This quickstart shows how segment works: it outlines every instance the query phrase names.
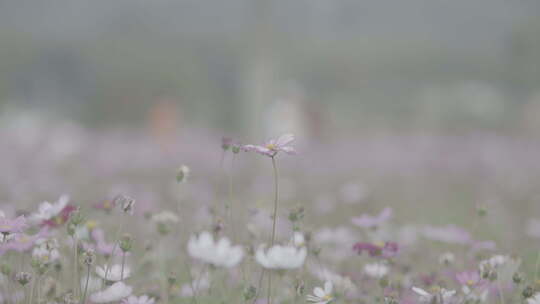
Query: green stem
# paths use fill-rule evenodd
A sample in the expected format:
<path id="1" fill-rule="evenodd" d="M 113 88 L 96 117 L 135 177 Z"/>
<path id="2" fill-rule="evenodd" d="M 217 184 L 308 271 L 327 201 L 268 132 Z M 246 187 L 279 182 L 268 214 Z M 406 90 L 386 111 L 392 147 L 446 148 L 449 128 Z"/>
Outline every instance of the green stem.
<path id="1" fill-rule="evenodd" d="M 278 183 L 278 171 L 276 163 L 275 156 L 274 156 L 270 159 L 272 159 L 272 163 L 274 174 L 274 184 L 275 188 L 274 197 L 273 223 L 272 228 L 271 245 L 269 246 L 273 246 L 275 241 L 277 221 L 278 203 L 279 186 Z M 271 304 L 272 274 L 273 273 L 269 272 L 268 287 L 268 299 L 267 304 Z"/>
<path id="2" fill-rule="evenodd" d="M 83 295 L 81 299 L 81 300 L 80 304 L 84 304 L 86 303 L 86 299 L 89 282 L 90 272 L 90 265 L 88 265 L 87 268 L 87 275 L 86 279 L 85 284 Z"/>
<path id="3" fill-rule="evenodd" d="M 497 279 L 497 287 L 500 300 L 500 302 L 501 304 L 505 304 L 504 296 L 501 283 L 500 279 Z"/>
<path id="4" fill-rule="evenodd" d="M 540 266 L 540 252 L 539 250 L 537 257 L 535 269 L 535 275 L 534 273 L 535 283 L 538 279 L 538 275 Z"/>
<path id="5" fill-rule="evenodd" d="M 119 280 L 123 281 L 124 277 L 125 260 L 125 252 L 123 252 L 122 257 L 121 275 L 121 279 Z"/>

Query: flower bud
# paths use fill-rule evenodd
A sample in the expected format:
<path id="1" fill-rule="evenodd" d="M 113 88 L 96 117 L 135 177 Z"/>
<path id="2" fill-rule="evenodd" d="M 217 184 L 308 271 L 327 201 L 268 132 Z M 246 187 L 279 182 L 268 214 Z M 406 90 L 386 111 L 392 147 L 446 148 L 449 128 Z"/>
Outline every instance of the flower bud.
<path id="1" fill-rule="evenodd" d="M 120 241 L 119 246 L 124 253 L 127 252 L 128 252 L 132 249 L 133 241 L 132 237 L 128 234 L 124 234 L 121 238 Z"/>
<path id="2" fill-rule="evenodd" d="M 522 274 L 518 272 L 517 272 L 513 275 L 512 279 L 515 284 L 519 284 L 522 283 L 524 278 L 523 279 L 523 274 Z"/>
<path id="3" fill-rule="evenodd" d="M 184 182 L 188 179 L 190 172 L 190 168 L 184 165 L 182 165 L 178 170 L 177 172 L 176 179 L 178 183 Z"/>
<path id="4" fill-rule="evenodd" d="M 96 256 L 94 250 L 90 249 L 88 250 L 86 250 L 83 254 L 83 263 L 88 266 L 90 266 L 93 264 L 94 264 Z"/>
<path id="5" fill-rule="evenodd" d="M 245 300 L 247 301 L 252 299 L 256 296 L 257 290 L 254 286 L 250 286 L 245 289 L 244 290 L 243 295 Z"/>
<path id="6" fill-rule="evenodd" d="M 26 272 L 20 272 L 16 274 L 15 279 L 17 282 L 23 286 L 24 286 L 31 281 L 32 277 L 32 276 L 30 273 Z"/>
<path id="7" fill-rule="evenodd" d="M 535 292 L 533 288 L 531 286 L 527 286 L 522 292 L 522 296 L 526 299 L 531 297 L 533 296 Z"/>

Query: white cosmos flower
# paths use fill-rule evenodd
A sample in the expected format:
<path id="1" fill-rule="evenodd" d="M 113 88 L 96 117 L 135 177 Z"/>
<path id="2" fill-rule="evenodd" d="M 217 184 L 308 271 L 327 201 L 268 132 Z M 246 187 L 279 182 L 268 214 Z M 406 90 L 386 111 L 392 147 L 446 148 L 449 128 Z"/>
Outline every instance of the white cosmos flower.
<path id="1" fill-rule="evenodd" d="M 148 295 L 143 295 L 139 297 L 133 296 L 133 295 L 122 300 L 121 304 L 153 304 L 155 303 L 155 299 L 147 296 Z"/>
<path id="2" fill-rule="evenodd" d="M 236 246 L 232 246 L 230 240 L 227 238 L 222 238 L 216 242 L 211 234 L 205 231 L 198 236 L 192 236 L 188 242 L 188 252 L 192 258 L 201 260 L 204 262 L 217 266 L 229 268 L 233 267 L 239 264 L 243 257 L 244 253 L 242 247 L 238 245 Z"/>
<path id="3" fill-rule="evenodd" d="M 109 281 L 115 281 L 113 282 L 120 281 L 122 278 L 122 265 L 118 264 L 116 264 L 109 267 L 107 266 L 109 265 L 104 265 L 103 267 L 99 266 L 96 267 L 96 274 L 102 278 L 103 279 Z M 126 265 L 124 267 L 123 275 L 123 279 L 125 279 L 129 277 L 131 273 L 131 272 L 130 268 Z"/>
<path id="4" fill-rule="evenodd" d="M 307 255 L 307 251 L 306 247 L 299 248 L 292 246 L 285 246 L 277 245 L 270 247 L 265 253 L 266 245 L 261 245 L 256 253 L 256 261 L 260 264 L 265 268 L 270 269 L 292 269 L 301 267 L 303 264 Z"/>
<path id="5" fill-rule="evenodd" d="M 305 238 L 303 233 L 296 231 L 296 233 L 295 231 L 291 240 L 291 244 L 292 244 L 297 247 L 301 247 L 305 246 Z"/>
<path id="6" fill-rule="evenodd" d="M 88 278 L 88 284 L 87 291 L 89 294 L 97 291 L 101 288 L 103 280 L 93 275 Z M 81 276 L 80 282 L 81 290 L 84 290 L 86 286 L 86 276 L 82 277 Z"/>
<path id="7" fill-rule="evenodd" d="M 38 211 L 30 216 L 30 220 L 37 223 L 38 222 L 49 220 L 57 215 L 65 208 L 69 201 L 69 196 L 63 194 L 56 203 L 50 203 L 46 201 L 41 203 L 38 208 Z"/>
<path id="8" fill-rule="evenodd" d="M 527 299 L 527 304 L 540 304 L 540 292 L 536 292 L 538 293 L 535 293 L 532 297 Z"/>
<path id="9" fill-rule="evenodd" d="M 102 291 L 97 292 L 91 295 L 90 300 L 95 303 L 106 303 L 119 301 L 131 295 L 132 291 L 132 287 L 127 285 L 122 282 L 117 282 Z"/>
<path id="10" fill-rule="evenodd" d="M 387 275 L 389 271 L 389 267 L 386 265 L 382 263 L 373 263 L 369 264 L 364 265 L 364 272 L 369 276 L 373 278 L 379 279 Z"/>
<path id="11" fill-rule="evenodd" d="M 456 292 L 455 290 L 447 290 L 443 288 L 441 289 L 437 292 L 432 294 L 420 288 L 416 287 L 412 287 L 412 290 L 418 295 L 420 303 L 431 303 L 435 300 L 435 303 L 446 304 L 450 303 Z"/>
<path id="12" fill-rule="evenodd" d="M 308 295 L 307 297 L 307 301 L 312 303 L 321 304 L 326 304 L 332 301 L 333 300 L 332 295 L 333 285 L 331 281 L 326 281 L 324 285 L 324 289 L 320 287 L 315 287 L 313 291 L 313 295 Z"/>

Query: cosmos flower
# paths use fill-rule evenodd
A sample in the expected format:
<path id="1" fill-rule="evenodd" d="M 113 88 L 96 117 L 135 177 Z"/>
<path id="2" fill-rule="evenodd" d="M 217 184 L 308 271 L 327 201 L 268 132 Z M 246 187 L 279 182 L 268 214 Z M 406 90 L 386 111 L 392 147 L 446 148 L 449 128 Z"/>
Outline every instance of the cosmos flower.
<path id="1" fill-rule="evenodd" d="M 531 297 L 527 299 L 527 304 L 540 304 L 540 292 L 535 293 L 532 297 Z"/>
<path id="2" fill-rule="evenodd" d="M 211 233 L 204 231 L 198 236 L 192 236 L 188 242 L 188 252 L 192 258 L 201 260 L 204 262 L 217 266 L 229 268 L 233 267 L 239 264 L 243 257 L 244 253 L 242 247 L 238 245 L 236 246 L 232 246 L 230 240 L 227 238 L 222 238 L 216 242 Z"/>
<path id="3" fill-rule="evenodd" d="M 480 274 L 477 270 L 469 270 L 471 271 L 466 271 L 460 272 L 456 274 L 456 280 L 462 285 L 471 287 L 476 285 L 479 283 L 481 279 Z"/>
<path id="4" fill-rule="evenodd" d="M 0 255 L 8 251 L 25 252 L 31 249 L 34 245 L 37 240 L 47 237 L 48 233 L 48 227 L 44 227 L 34 235 L 23 234 L 25 233 L 12 234 L 12 237 L 6 242 L 0 242 Z"/>
<path id="5" fill-rule="evenodd" d="M 99 266 L 96 267 L 96 274 L 103 279 L 109 281 L 117 282 L 122 280 L 122 265 L 118 264 L 116 264 L 109 267 L 107 266 L 109 265 L 104 265 L 103 267 Z M 131 273 L 131 269 L 127 266 L 124 266 L 123 276 L 123 280 L 129 277 Z"/>
<path id="6" fill-rule="evenodd" d="M 332 293 L 333 289 L 333 285 L 331 281 L 326 281 L 324 285 L 324 289 L 320 287 L 315 287 L 313 291 L 313 295 L 308 295 L 307 297 L 307 301 L 311 303 L 322 304 L 326 304 L 332 301 L 333 300 Z"/>
<path id="7" fill-rule="evenodd" d="M 395 256 L 399 250 L 398 244 L 394 242 L 387 242 L 379 244 L 374 243 L 359 242 L 353 245 L 353 250 L 357 252 L 360 256 L 365 250 L 371 257 L 377 257 L 377 256 L 385 258 L 390 258 Z"/>
<path id="8" fill-rule="evenodd" d="M 456 293 L 455 290 L 437 289 L 435 293 L 430 293 L 420 288 L 416 287 L 412 287 L 412 289 L 417 295 L 419 299 L 420 303 L 429 303 L 446 304 L 451 303 L 452 299 Z"/>
<path id="9" fill-rule="evenodd" d="M 370 229 L 378 227 L 391 218 L 393 213 L 392 208 L 388 207 L 384 208 L 379 215 L 373 216 L 367 214 L 363 214 L 359 217 L 355 217 L 351 219 L 352 223 L 360 227 Z"/>
<path id="10" fill-rule="evenodd" d="M 133 295 L 126 298 L 121 301 L 121 304 L 153 304 L 155 303 L 155 299 L 147 296 L 148 295 L 143 295 L 139 297 L 133 296 Z"/>
<path id="11" fill-rule="evenodd" d="M 282 151 L 288 154 L 296 154 L 296 150 L 292 147 L 288 145 L 295 139 L 293 134 L 285 134 L 276 139 L 272 139 L 268 141 L 262 146 L 258 145 L 244 145 L 243 148 L 244 151 L 253 151 L 262 155 L 271 157 L 275 157 L 278 153 Z"/>
<path id="12" fill-rule="evenodd" d="M 388 274 L 389 270 L 388 266 L 382 263 L 369 263 L 371 264 L 366 264 L 364 267 L 364 273 L 368 275 L 368 276 L 376 279 L 380 279 Z"/>
<path id="13" fill-rule="evenodd" d="M 10 219 L 3 217 L 5 216 L 0 216 L 0 233 L 6 235 L 6 234 L 17 233 L 21 233 L 27 227 L 26 220 L 24 216 L 20 216 L 14 219 Z"/>
<path id="14" fill-rule="evenodd" d="M 46 264 L 56 261 L 60 258 L 59 245 L 56 239 L 38 239 L 32 253 L 32 258 L 41 263 Z"/>
<path id="15" fill-rule="evenodd" d="M 255 257 L 257 262 L 265 268 L 270 269 L 292 269 L 301 267 L 303 264 L 307 255 L 307 251 L 306 247 L 299 248 L 292 246 L 286 246 L 276 245 L 271 247 L 265 252 L 266 246 L 262 244 L 257 251 Z"/>
<path id="16" fill-rule="evenodd" d="M 91 295 L 90 300 L 95 303 L 107 303 L 119 301 L 131 295 L 133 288 L 127 285 L 122 282 L 117 282 L 103 290 L 95 293 Z"/>
<path id="17" fill-rule="evenodd" d="M 37 223 L 44 226 L 53 227 L 57 227 L 65 223 L 69 218 L 71 214 L 76 208 L 73 206 L 68 204 L 69 202 L 69 196 L 63 194 L 56 203 L 50 203 L 46 201 L 40 204 L 37 212 L 33 214 L 30 218 L 32 222 Z"/>
<path id="18" fill-rule="evenodd" d="M 108 256 L 112 255 L 115 245 L 114 243 L 108 243 L 105 238 L 105 234 L 103 230 L 99 228 L 94 228 L 91 233 L 91 236 L 93 240 L 94 240 L 96 244 L 95 249 L 98 253 L 103 255 Z M 120 250 L 118 250 L 115 254 L 120 255 L 121 254 Z"/>

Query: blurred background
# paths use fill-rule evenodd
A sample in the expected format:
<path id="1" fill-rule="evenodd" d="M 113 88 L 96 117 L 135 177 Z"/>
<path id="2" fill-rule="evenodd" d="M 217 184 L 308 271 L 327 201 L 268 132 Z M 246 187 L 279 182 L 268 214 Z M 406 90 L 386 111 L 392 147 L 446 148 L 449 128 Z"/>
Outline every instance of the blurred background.
<path id="1" fill-rule="evenodd" d="M 311 136 L 333 136 L 335 131 L 352 133 L 380 131 L 397 132 L 459 133 L 479 130 L 534 135 L 539 127 L 540 103 L 540 2 L 533 0 L 508 1 L 504 0 L 410 0 L 406 1 L 350 0 L 244 0 L 210 1 L 191 0 L 41 1 L 0 1 L 0 110 L 9 112 L 32 109 L 75 121 L 92 128 L 125 125 L 150 128 L 190 125 L 254 136 L 273 135 L 284 130 Z"/>
<path id="2" fill-rule="evenodd" d="M 401 221 L 431 224 L 459 224 L 472 229 L 472 219 L 479 204 L 496 215 L 480 227 L 483 239 L 502 235 L 508 248 L 525 241 L 526 221 L 539 212 L 540 184 L 540 0 L 419 0 L 397 1 L 365 0 L 162 0 L 60 1 L 0 0 L 0 179 L 0 202 L 13 206 L 33 206 L 44 199 L 54 200 L 62 193 L 71 194 L 76 201 L 91 204 L 123 192 L 138 199 L 141 212 L 178 201 L 178 187 L 174 180 L 176 167 L 185 163 L 192 168 L 190 191 L 181 195 L 196 208 L 221 203 L 227 192 L 222 180 L 233 171 L 239 204 L 268 208 L 272 184 L 270 163 L 260 156 L 244 154 L 233 163 L 228 156 L 221 162 L 221 136 L 231 136 L 245 143 L 258 143 L 285 132 L 297 134 L 299 157 L 279 157 L 284 206 L 307 205 L 312 223 L 323 218 L 325 224 L 348 222 L 350 215 L 377 211 L 392 205 Z M 537 224 L 530 234 L 540 235 Z M 504 229 L 511 224 L 520 231 Z"/>

